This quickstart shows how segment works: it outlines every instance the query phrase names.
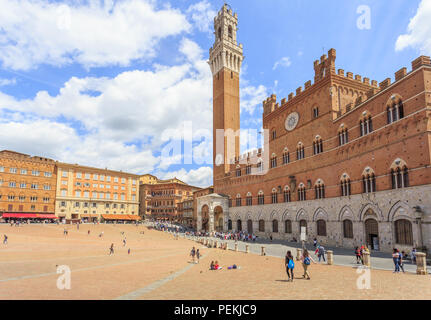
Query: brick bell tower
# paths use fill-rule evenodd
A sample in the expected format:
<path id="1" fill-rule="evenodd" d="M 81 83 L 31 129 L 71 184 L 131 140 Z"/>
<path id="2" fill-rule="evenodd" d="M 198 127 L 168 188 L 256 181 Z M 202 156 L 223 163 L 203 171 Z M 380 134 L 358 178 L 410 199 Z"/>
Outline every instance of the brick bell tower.
<path id="1" fill-rule="evenodd" d="M 210 50 L 210 58 L 208 62 L 211 68 L 213 79 L 213 161 L 214 167 L 213 171 L 214 181 L 214 186 L 216 186 L 216 180 L 223 178 L 225 173 L 229 171 L 229 161 L 235 157 L 239 157 L 240 153 L 240 143 L 239 136 L 231 139 L 217 139 L 217 129 L 230 130 L 234 132 L 239 132 L 240 126 L 240 97 L 239 80 L 241 65 L 244 58 L 243 53 L 242 44 L 238 44 L 237 39 L 237 33 L 238 17 L 237 13 L 233 13 L 229 6 L 225 4 L 214 19 L 215 38 L 215 42 L 213 46 Z"/>

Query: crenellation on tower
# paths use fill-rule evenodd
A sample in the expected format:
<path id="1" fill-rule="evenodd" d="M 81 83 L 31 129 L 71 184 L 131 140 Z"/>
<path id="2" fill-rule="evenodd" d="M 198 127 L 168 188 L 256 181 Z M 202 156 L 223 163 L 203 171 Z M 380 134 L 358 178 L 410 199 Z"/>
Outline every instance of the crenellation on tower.
<path id="1" fill-rule="evenodd" d="M 214 19 L 215 41 L 214 45 L 209 51 L 210 58 L 208 62 L 214 75 L 224 68 L 226 68 L 233 72 L 240 73 L 242 63 L 244 59 L 243 52 L 243 46 L 237 42 L 238 18 L 237 13 L 233 14 L 231 9 L 225 4 Z"/>

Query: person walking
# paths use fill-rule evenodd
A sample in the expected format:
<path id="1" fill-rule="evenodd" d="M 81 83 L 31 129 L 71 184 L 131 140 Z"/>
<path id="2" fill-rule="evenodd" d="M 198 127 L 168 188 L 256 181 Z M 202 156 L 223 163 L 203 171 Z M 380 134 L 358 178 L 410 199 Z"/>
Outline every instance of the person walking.
<path id="1" fill-rule="evenodd" d="M 316 249 L 317 245 L 317 238 L 314 238 L 313 243 L 313 245 Z"/>
<path id="2" fill-rule="evenodd" d="M 356 262 L 358 264 L 362 263 L 361 251 L 358 246 L 357 248 L 356 246 L 355 250 Z"/>
<path id="3" fill-rule="evenodd" d="M 294 267 L 294 259 L 291 253 L 291 251 L 287 251 L 285 259 L 285 262 L 286 272 L 288 276 L 288 281 L 289 281 L 293 282 L 294 276 L 294 271 L 293 273 Z"/>
<path id="4" fill-rule="evenodd" d="M 198 249 L 197 248 L 196 253 L 197 263 L 199 263 L 200 259 L 200 250 Z"/>
<path id="5" fill-rule="evenodd" d="M 5 233 L 4 236 L 3 244 L 7 245 L 8 243 L 8 237 Z"/>
<path id="6" fill-rule="evenodd" d="M 394 273 L 399 273 L 400 269 L 399 263 L 400 257 L 399 257 L 400 255 L 397 249 L 395 247 L 393 250 L 393 255 L 392 253 L 393 260 L 395 267 Z"/>
<path id="7" fill-rule="evenodd" d="M 305 249 L 301 258 L 304 271 L 303 278 L 307 278 L 307 280 L 311 280 L 310 275 L 308 271 L 308 267 L 310 266 L 311 262 L 316 263 L 311 257 L 307 249 Z"/>
<path id="8" fill-rule="evenodd" d="M 196 252 L 195 247 L 193 247 L 190 253 L 190 255 L 192 258 L 193 263 L 195 263 L 195 256 Z"/>
<path id="9" fill-rule="evenodd" d="M 109 255 L 113 255 L 114 253 L 114 244 L 112 243 L 109 250 L 110 250 L 109 253 Z"/>
<path id="10" fill-rule="evenodd" d="M 399 250 L 397 250 L 399 255 L 399 261 L 398 261 L 400 269 L 404 272 L 402 273 L 405 273 L 403 259 L 404 258 L 402 252 L 401 254 Z"/>
<path id="11" fill-rule="evenodd" d="M 411 252 L 411 257 L 412 263 L 416 264 L 416 248 L 413 248 Z"/>
<path id="12" fill-rule="evenodd" d="M 321 260 L 322 257 L 323 259 L 323 261 L 326 262 L 325 255 L 325 248 L 322 246 L 320 246 L 318 252 L 319 263 Z"/>

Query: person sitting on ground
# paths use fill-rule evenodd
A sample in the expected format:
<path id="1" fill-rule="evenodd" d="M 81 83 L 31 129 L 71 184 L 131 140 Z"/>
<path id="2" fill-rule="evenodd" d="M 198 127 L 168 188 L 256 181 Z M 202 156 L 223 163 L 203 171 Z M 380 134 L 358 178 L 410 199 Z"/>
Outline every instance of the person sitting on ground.
<path id="1" fill-rule="evenodd" d="M 215 267 L 214 261 L 211 261 L 210 268 L 210 270 L 215 270 L 215 268 L 214 265 Z"/>
<path id="2" fill-rule="evenodd" d="M 220 270 L 223 268 L 219 266 L 218 261 L 215 261 L 214 268 L 214 270 Z"/>

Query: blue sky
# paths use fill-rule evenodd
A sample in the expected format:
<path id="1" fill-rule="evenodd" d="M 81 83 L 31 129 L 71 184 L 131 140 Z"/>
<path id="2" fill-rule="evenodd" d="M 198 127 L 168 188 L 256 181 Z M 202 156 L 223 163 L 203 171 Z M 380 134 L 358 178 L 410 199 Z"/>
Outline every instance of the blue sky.
<path id="1" fill-rule="evenodd" d="M 0 0 L 0 149 L 10 149 L 25 153 L 41 155 L 64 161 L 139 173 L 152 173 L 164 178 L 175 176 L 192 184 L 206 186 L 212 184 L 212 127 L 212 101 L 211 74 L 207 64 L 208 50 L 213 44 L 212 18 L 225 2 L 219 0 L 185 1 L 139 0 L 107 1 L 58 1 Z M 314 77 L 313 62 L 332 47 L 337 50 L 336 67 L 380 81 L 388 77 L 394 78 L 394 72 L 405 66 L 410 70 L 412 60 L 422 54 L 431 55 L 431 0 L 350 0 L 265 0 L 233 0 L 228 3 L 239 16 L 238 40 L 244 45 L 245 59 L 241 76 L 241 127 L 260 129 L 261 125 L 262 101 L 273 92 L 280 100 Z M 162 157 L 171 146 L 179 142 L 185 122 L 193 127 L 193 150 L 204 162 L 185 164 L 181 159 L 181 151 L 168 161 Z M 360 29 L 356 23 L 365 13 L 357 9 L 369 8 L 370 28 Z"/>

